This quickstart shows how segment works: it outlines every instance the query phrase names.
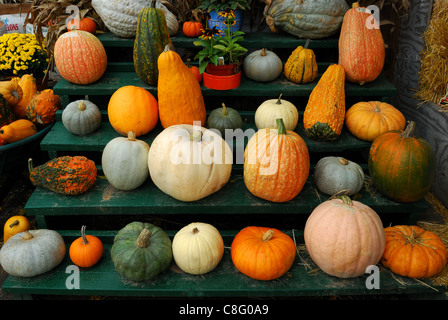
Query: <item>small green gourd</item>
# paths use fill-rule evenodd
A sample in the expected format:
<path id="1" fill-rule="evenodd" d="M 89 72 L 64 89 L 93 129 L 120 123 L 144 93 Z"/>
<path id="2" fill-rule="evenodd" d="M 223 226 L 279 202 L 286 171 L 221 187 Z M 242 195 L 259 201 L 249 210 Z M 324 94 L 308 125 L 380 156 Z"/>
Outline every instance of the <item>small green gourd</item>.
<path id="1" fill-rule="evenodd" d="M 225 137 L 225 129 L 233 129 L 233 130 L 237 129 L 242 128 L 243 124 L 242 118 L 238 111 L 232 108 L 227 108 L 223 102 L 222 104 L 222 108 L 218 108 L 213 110 L 210 114 L 207 120 L 207 124 L 210 129 L 214 129 L 218 130 L 223 138 Z"/>

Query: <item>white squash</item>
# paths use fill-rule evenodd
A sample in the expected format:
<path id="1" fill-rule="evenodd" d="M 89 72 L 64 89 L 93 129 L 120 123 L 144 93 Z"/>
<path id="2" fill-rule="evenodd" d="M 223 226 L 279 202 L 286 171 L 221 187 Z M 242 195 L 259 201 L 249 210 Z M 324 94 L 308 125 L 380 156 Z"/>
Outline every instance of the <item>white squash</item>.
<path id="1" fill-rule="evenodd" d="M 150 175 L 154 183 L 160 190 L 176 199 L 183 201 L 197 201 L 221 189 L 229 180 L 232 168 L 233 156 L 231 149 L 225 141 L 219 134 L 200 126 L 181 124 L 165 128 L 153 141 L 148 156 L 148 164 Z"/>
<path id="2" fill-rule="evenodd" d="M 102 169 L 109 183 L 117 189 L 125 191 L 136 189 L 145 182 L 149 175 L 148 164 L 148 153 L 150 148 L 148 144 L 144 141 L 136 139 L 135 133 L 130 131 L 127 138 L 123 137 L 117 137 L 108 142 L 105 147 L 102 154 Z"/>
<path id="3" fill-rule="evenodd" d="M 344 194 L 351 195 L 358 193 L 362 188 L 364 184 L 364 173 L 361 167 L 356 163 L 341 157 L 328 156 L 320 159 L 317 163 L 314 170 L 314 182 L 318 190 L 328 195 L 334 195 L 345 190 Z"/>
<path id="4" fill-rule="evenodd" d="M 276 79 L 282 72 L 283 68 L 283 64 L 280 58 L 272 51 L 267 50 L 264 48 L 259 50 L 254 51 L 248 55 L 244 60 L 243 66 L 244 72 L 247 78 L 257 81 L 264 82 L 272 81 Z"/>
<path id="5" fill-rule="evenodd" d="M 62 113 L 62 122 L 65 128 L 70 132 L 76 135 L 87 135 L 97 130 L 101 124 L 101 113 L 98 107 L 93 103 L 87 100 L 77 100 L 68 104 L 64 109 Z"/>
<path id="6" fill-rule="evenodd" d="M 270 99 L 263 102 L 257 109 L 255 113 L 255 122 L 257 129 L 273 128 L 277 128 L 276 119 L 282 118 L 286 129 L 292 131 L 296 128 L 299 118 L 299 114 L 297 109 L 294 104 L 286 100 L 281 100 L 281 93 L 278 99 Z"/>
<path id="7" fill-rule="evenodd" d="M 215 269 L 221 260 L 224 252 L 224 244 L 223 239 L 219 231 L 212 225 L 206 223 L 194 222 L 184 227 L 175 234 L 172 244 L 173 257 L 178 267 L 185 272 L 196 275 L 207 273 Z"/>
<path id="8" fill-rule="evenodd" d="M 136 34 L 138 15 L 141 9 L 146 7 L 150 7 L 152 0 L 92 0 L 91 2 L 93 7 L 103 21 L 107 28 L 114 34 L 119 37 L 126 38 L 133 38 Z M 156 8 L 160 9 L 164 12 L 167 23 L 168 30 L 171 36 L 177 33 L 179 26 L 176 16 L 157 0 L 156 4 Z"/>
<path id="9" fill-rule="evenodd" d="M 61 263 L 65 256 L 66 250 L 66 245 L 61 235 L 56 231 L 45 229 L 39 229 L 37 230 L 30 230 L 18 233 L 11 237 L 2 247 L 0 251 L 0 262 L 4 270 L 9 274 L 13 276 L 24 277 L 32 277 L 42 274 L 51 270 Z"/>

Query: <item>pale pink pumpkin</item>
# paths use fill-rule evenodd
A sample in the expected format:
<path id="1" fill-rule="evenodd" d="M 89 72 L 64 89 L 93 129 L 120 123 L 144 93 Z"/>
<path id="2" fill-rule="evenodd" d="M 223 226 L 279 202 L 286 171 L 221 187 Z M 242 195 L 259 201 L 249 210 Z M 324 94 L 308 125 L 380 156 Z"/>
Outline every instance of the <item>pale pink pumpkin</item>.
<path id="1" fill-rule="evenodd" d="M 380 260 L 385 249 L 385 232 L 381 219 L 374 210 L 359 201 L 355 201 L 344 195 L 339 198 L 327 200 L 316 207 L 308 218 L 304 230 L 304 239 L 307 250 L 311 258 L 324 273 L 341 278 L 350 278 L 357 277 L 365 273 L 368 266 L 377 264 Z"/>
<path id="2" fill-rule="evenodd" d="M 79 30 L 72 30 L 61 35 L 56 41 L 54 51 L 54 56 L 56 67 L 61 77 L 70 82 L 77 84 L 89 84 L 96 81 L 102 77 L 107 67 L 107 56 L 104 47 L 98 38 L 94 35 L 88 32 Z"/>

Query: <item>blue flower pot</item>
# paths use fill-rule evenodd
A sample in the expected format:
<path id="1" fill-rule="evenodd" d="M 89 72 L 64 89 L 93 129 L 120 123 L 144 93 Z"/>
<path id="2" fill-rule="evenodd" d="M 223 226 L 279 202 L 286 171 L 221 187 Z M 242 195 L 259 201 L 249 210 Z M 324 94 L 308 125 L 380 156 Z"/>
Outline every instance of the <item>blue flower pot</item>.
<path id="1" fill-rule="evenodd" d="M 215 25 L 217 30 L 222 30 L 224 34 L 225 30 L 226 32 L 227 27 L 225 23 L 224 23 L 226 19 L 227 18 L 219 16 L 217 12 L 213 10 L 208 14 L 210 14 L 210 18 L 208 21 L 208 28 L 213 28 Z M 236 10 L 234 11 L 235 17 L 235 24 L 231 26 L 233 31 L 237 31 L 241 30 L 242 24 L 243 15 L 243 11 L 241 10 Z"/>

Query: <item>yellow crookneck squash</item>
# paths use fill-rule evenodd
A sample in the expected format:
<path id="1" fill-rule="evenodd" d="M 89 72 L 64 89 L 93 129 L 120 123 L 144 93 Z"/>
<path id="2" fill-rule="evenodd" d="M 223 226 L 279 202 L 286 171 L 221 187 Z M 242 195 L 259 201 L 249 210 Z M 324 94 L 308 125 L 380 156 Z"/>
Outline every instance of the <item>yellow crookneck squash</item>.
<path id="1" fill-rule="evenodd" d="M 158 92 L 159 115 L 162 126 L 166 128 L 173 125 L 182 124 L 187 124 L 205 126 L 206 120 L 206 112 L 204 100 L 199 83 L 178 54 L 172 50 L 172 45 L 167 45 L 164 51 L 159 55 L 158 62 L 159 75 L 157 88 Z"/>
<path id="2" fill-rule="evenodd" d="M 306 133 L 310 138 L 321 141 L 331 141 L 335 140 L 340 136 L 344 122 L 345 116 L 345 71 L 341 65 L 335 64 L 329 66 L 313 90 L 309 98 L 303 117 L 304 128 Z"/>

